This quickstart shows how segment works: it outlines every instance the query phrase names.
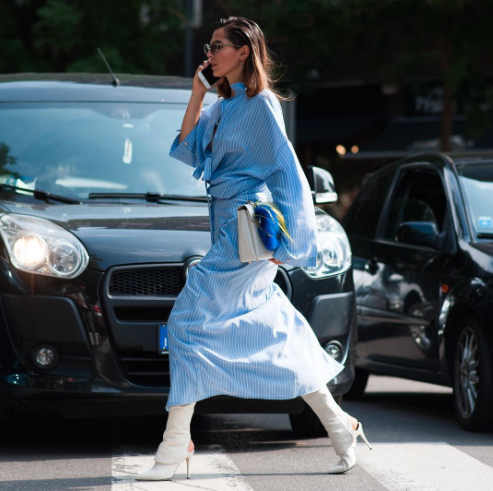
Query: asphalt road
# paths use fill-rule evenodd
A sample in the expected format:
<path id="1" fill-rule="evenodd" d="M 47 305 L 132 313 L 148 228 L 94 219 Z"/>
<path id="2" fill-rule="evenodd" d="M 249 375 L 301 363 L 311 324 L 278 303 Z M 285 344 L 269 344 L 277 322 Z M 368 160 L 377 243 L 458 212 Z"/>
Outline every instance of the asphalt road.
<path id="1" fill-rule="evenodd" d="M 493 433 L 470 433 L 463 430 L 456 421 L 453 413 L 451 389 L 389 377 L 371 376 L 365 397 L 360 401 L 343 401 L 343 409 L 363 422 L 366 435 L 373 447 L 372 451 L 359 439 L 357 447 L 358 464 L 345 474 L 329 475 L 324 471 L 338 461 L 328 438 L 297 439 L 291 430 L 287 415 L 256 414 L 212 415 L 194 415 L 191 433 L 197 449 L 191 463 L 191 480 L 185 478 L 186 465 L 182 464 L 171 482 L 145 482 L 133 480 L 131 476 L 152 467 L 154 454 L 165 427 L 165 419 L 158 417 L 76 420 L 66 421 L 58 418 L 32 417 L 19 420 L 16 444 L 0 446 L 0 490 L 84 490 L 117 491 L 181 489 L 190 488 L 205 491 L 233 490 L 238 491 L 312 491 L 335 489 L 339 491 L 373 490 L 410 491 L 493 491 Z"/>

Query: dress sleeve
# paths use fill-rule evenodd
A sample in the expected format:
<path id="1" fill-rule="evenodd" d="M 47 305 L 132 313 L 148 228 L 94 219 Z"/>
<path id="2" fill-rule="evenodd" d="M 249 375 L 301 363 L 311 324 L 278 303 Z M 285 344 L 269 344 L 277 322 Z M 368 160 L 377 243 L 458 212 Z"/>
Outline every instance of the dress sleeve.
<path id="1" fill-rule="evenodd" d="M 205 131 L 206 124 L 211 112 L 215 109 L 220 101 L 219 99 L 204 108 L 201 112 L 199 119 L 191 131 L 182 142 L 179 141 L 181 132 L 175 138 L 170 149 L 169 156 L 181 161 L 193 167 L 198 167 L 200 163 L 200 158 L 199 147 Z"/>
<path id="2" fill-rule="evenodd" d="M 273 93 L 269 92 L 265 97 L 260 98 L 256 108 L 263 136 L 259 149 L 258 162 L 262 162 L 262 177 L 270 191 L 272 195 L 272 200 L 278 207 L 285 218 L 287 230 L 293 241 L 282 233 L 280 243 L 273 253 L 274 258 L 289 265 L 305 267 L 316 266 L 318 250 L 318 230 L 311 189 L 291 143 L 287 138 L 281 105 Z"/>
<path id="3" fill-rule="evenodd" d="M 272 195 L 272 200 L 278 207 L 285 218 L 287 230 L 294 242 L 282 234 L 279 246 L 275 250 L 273 254 L 274 258 L 289 265 L 305 267 L 316 266 L 318 250 L 318 230 L 311 190 L 306 177 L 297 158 L 291 143 L 286 139 L 280 148 L 275 162 L 271 170 L 264 179 Z"/>
<path id="4" fill-rule="evenodd" d="M 199 126 L 201 123 L 202 114 L 194 127 L 184 140 L 180 142 L 181 131 L 176 137 L 170 149 L 169 156 L 181 161 L 193 167 L 197 167 L 199 165 L 199 161 L 197 143 L 197 135 Z"/>

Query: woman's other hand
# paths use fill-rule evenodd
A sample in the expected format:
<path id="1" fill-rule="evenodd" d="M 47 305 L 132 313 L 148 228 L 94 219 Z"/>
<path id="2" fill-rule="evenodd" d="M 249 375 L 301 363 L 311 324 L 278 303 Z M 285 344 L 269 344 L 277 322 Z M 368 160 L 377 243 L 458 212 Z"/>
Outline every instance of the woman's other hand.
<path id="1" fill-rule="evenodd" d="M 284 264 L 283 262 L 276 260 L 278 259 L 270 258 L 269 261 L 273 262 L 273 263 L 278 265 L 280 264 Z"/>

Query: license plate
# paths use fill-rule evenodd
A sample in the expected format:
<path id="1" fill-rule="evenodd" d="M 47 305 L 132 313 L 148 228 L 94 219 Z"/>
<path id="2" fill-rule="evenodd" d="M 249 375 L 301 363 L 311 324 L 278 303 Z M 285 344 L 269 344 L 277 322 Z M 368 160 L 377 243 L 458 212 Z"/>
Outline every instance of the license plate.
<path id="1" fill-rule="evenodd" d="M 158 327 L 158 353 L 161 354 L 167 354 L 169 353 L 168 348 L 169 348 L 168 341 L 168 337 L 167 324 L 160 324 Z"/>

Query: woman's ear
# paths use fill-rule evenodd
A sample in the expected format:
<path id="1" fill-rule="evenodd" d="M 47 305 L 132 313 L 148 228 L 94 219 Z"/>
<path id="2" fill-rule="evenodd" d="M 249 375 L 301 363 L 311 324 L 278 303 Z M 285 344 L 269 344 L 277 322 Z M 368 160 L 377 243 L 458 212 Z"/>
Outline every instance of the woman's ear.
<path id="1" fill-rule="evenodd" d="M 240 48 L 240 59 L 243 60 L 247 59 L 250 53 L 250 49 L 248 45 L 245 45 Z"/>

